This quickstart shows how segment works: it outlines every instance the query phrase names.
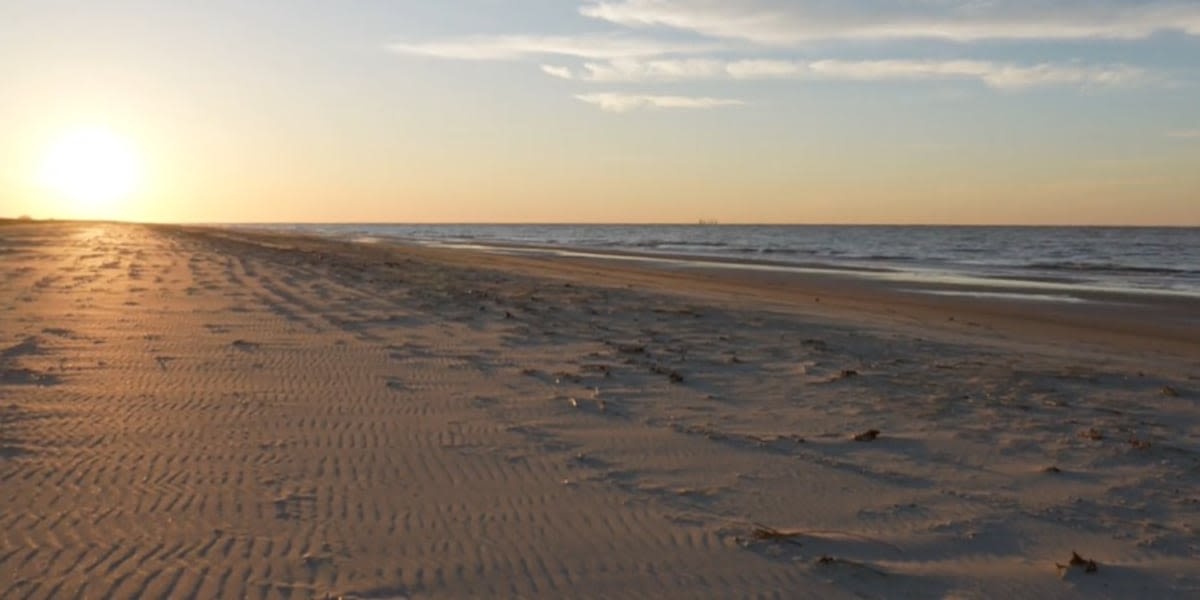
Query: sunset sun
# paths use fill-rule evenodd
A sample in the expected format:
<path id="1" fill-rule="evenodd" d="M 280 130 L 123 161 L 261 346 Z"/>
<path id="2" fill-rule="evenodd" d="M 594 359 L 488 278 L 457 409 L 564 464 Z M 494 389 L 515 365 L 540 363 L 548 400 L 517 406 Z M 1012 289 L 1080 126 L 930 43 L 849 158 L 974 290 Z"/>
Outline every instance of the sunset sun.
<path id="1" fill-rule="evenodd" d="M 46 187 L 73 204 L 75 209 L 89 211 L 108 207 L 123 200 L 135 191 L 141 178 L 141 163 L 135 147 L 129 140 L 114 132 L 103 128 L 85 128 L 64 133 L 50 144 L 42 158 L 38 179 Z"/>

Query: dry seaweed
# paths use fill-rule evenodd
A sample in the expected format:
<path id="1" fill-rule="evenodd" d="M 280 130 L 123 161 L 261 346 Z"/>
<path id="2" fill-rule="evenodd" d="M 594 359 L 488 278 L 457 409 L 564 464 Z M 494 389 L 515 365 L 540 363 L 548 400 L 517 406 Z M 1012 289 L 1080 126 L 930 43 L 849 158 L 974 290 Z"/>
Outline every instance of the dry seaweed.
<path id="1" fill-rule="evenodd" d="M 1139 439 L 1135 437 L 1131 437 L 1128 442 L 1133 449 L 1140 450 L 1144 450 L 1149 448 L 1152 446 L 1151 442 L 1144 440 Z"/>
<path id="2" fill-rule="evenodd" d="M 1065 574 L 1070 568 L 1080 568 L 1086 573 L 1096 573 L 1098 570 L 1098 565 L 1096 561 L 1092 559 L 1087 559 L 1080 556 L 1077 552 L 1073 551 L 1072 556 L 1066 565 L 1055 563 L 1059 570 Z"/>
<path id="3" fill-rule="evenodd" d="M 753 523 L 754 527 L 751 536 L 754 540 L 793 543 L 801 546 L 798 539 L 807 536 L 815 538 L 834 536 L 845 538 L 851 538 L 885 547 L 899 554 L 903 554 L 903 550 L 894 544 L 868 536 L 836 530 L 780 530 L 758 523 Z"/>
<path id="4" fill-rule="evenodd" d="M 751 535 L 753 539 L 763 541 L 781 542 L 801 545 L 797 538 L 802 537 L 804 533 L 796 531 L 783 531 L 760 524 L 756 523 Z"/>
<path id="5" fill-rule="evenodd" d="M 876 429 L 871 429 L 854 435 L 852 439 L 857 442 L 867 442 L 876 440 L 881 432 Z"/>

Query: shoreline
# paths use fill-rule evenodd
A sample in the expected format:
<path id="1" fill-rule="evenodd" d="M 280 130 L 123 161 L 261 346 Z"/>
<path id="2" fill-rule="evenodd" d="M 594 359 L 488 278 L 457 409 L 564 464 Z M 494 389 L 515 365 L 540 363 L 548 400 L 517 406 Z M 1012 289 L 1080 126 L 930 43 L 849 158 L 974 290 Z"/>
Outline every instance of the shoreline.
<path id="1" fill-rule="evenodd" d="M 1125 278 L 1150 275 L 1197 275 L 1194 271 L 1171 268 L 1086 266 L 1066 268 L 1053 264 L 972 264 L 924 260 L 914 257 L 865 256 L 857 257 L 815 257 L 793 260 L 785 259 L 791 252 L 779 251 L 726 253 L 672 249 L 659 250 L 647 248 L 628 249 L 610 245 L 523 242 L 492 239 L 437 239 L 414 232 L 414 237 L 369 230 L 370 226 L 363 225 L 363 230 L 343 229 L 359 226 L 350 224 L 336 226 L 317 235 L 344 241 L 354 241 L 482 249 L 519 253 L 540 253 L 637 259 L 668 262 L 678 261 L 729 267 L 775 269 L 786 271 L 858 275 L 863 277 L 908 281 L 920 285 L 958 286 L 975 289 L 1018 290 L 1054 298 L 1052 293 L 1107 294 L 1139 296 L 1167 296 L 1200 300 L 1200 280 L 1183 286 L 1143 281 L 1113 279 L 1112 274 L 1123 274 Z M 252 230 L 306 234 L 314 232 L 303 227 L 235 225 L 228 227 Z M 635 229 L 639 226 L 611 225 L 618 229 Z M 781 252 L 778 258 L 771 258 L 772 252 Z M 983 226 L 965 229 L 989 229 Z"/>
<path id="2" fill-rule="evenodd" d="M 368 243 L 307 233 L 255 231 L 218 227 L 216 231 L 245 232 L 289 242 L 343 245 L 350 251 L 361 246 L 367 251 L 394 249 L 448 262 L 520 270 L 531 275 L 577 281 L 592 279 L 619 286 L 633 282 L 647 289 L 733 300 L 771 303 L 781 309 L 807 311 L 848 322 L 865 317 L 887 326 L 923 327 L 956 335 L 994 337 L 990 342 L 1083 342 L 1100 353 L 1150 353 L 1165 358 L 1173 355 L 1200 369 L 1200 303 L 1188 296 L 1077 289 L 1074 296 L 1082 302 L 1042 301 L 1037 285 L 1003 287 L 1006 291 L 1035 297 L 989 295 L 998 288 L 947 281 L 913 281 L 884 274 L 880 277 L 838 269 L 762 268 L 740 263 L 630 252 L 600 253 L 549 247 L 430 244 L 416 241 L 384 240 Z"/>
<path id="3" fill-rule="evenodd" d="M 697 254 L 644 252 L 578 247 L 515 244 L 511 243 L 448 243 L 398 239 L 374 238 L 369 241 L 361 239 L 339 240 L 356 243 L 413 246 L 528 256 L 576 258 L 647 263 L 651 266 L 743 271 L 763 271 L 800 276 L 813 275 L 872 280 L 882 283 L 914 286 L 912 291 L 961 291 L 1001 297 L 1009 293 L 1016 299 L 1024 298 L 1054 301 L 1067 296 L 1069 301 L 1131 303 L 1137 300 L 1200 300 L 1200 291 L 1157 288 L 1123 287 L 1089 284 L 1066 278 L 1031 276 L 1025 279 L 1009 275 L 961 274 L 931 269 L 905 269 L 898 267 L 813 262 L 801 263 Z"/>

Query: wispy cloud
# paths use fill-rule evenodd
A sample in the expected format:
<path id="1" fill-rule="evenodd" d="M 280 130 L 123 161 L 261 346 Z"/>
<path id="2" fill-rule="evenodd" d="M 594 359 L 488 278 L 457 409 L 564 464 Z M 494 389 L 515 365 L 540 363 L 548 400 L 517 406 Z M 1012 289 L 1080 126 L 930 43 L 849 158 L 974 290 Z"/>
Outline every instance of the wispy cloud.
<path id="1" fill-rule="evenodd" d="M 1144 70 L 1125 65 L 1090 66 L 1072 63 L 1062 64 L 1045 63 L 1032 65 L 966 60 L 821 60 L 815 61 L 765 60 L 662 59 L 656 60 L 620 59 L 604 62 L 586 62 L 578 74 L 565 67 L 542 68 L 560 78 L 609 83 L 695 81 L 700 80 L 742 80 L 787 79 L 876 81 L 903 80 L 977 80 L 996 89 L 1015 89 L 1051 85 L 1083 85 L 1106 86 L 1126 85 L 1144 81 L 1150 77 Z"/>
<path id="2" fill-rule="evenodd" d="M 547 65 L 543 64 L 540 67 L 543 72 L 554 77 L 565 79 L 573 79 L 573 75 L 569 67 Z"/>
<path id="3" fill-rule="evenodd" d="M 622 113 L 640 109 L 654 108 L 661 109 L 708 109 L 745 104 L 742 100 L 721 98 L 682 96 L 642 95 L 607 92 L 575 95 L 575 97 L 584 102 L 595 105 L 606 112 Z"/>
<path id="4" fill-rule="evenodd" d="M 1190 0 L 922 0 L 903 2 L 885 2 L 875 0 L 595 0 L 579 9 L 582 15 L 629 27 L 668 27 L 720 38 L 745 40 L 766 44 L 789 44 L 810 40 L 852 39 L 856 40 L 937 39 L 960 41 L 984 40 L 1137 39 L 1168 30 L 1200 36 L 1200 3 Z"/>
<path id="5" fill-rule="evenodd" d="M 699 80 L 728 79 L 731 75 L 729 68 L 733 63 L 712 59 L 698 59 L 626 60 L 622 59 L 602 63 L 590 62 L 584 64 L 580 79 L 596 82 L 632 82 L 655 81 L 661 82 Z"/>
<path id="6" fill-rule="evenodd" d="M 1175 130 L 1166 133 L 1167 137 L 1177 139 L 1200 139 L 1200 129 L 1184 129 L 1182 130 Z"/>
<path id="7" fill-rule="evenodd" d="M 867 81 L 896 80 L 976 79 L 993 88 L 1002 89 L 1015 89 L 1051 85 L 1094 85 L 1103 86 L 1126 85 L 1146 80 L 1147 76 L 1143 70 L 1123 65 L 1097 67 L 1071 64 L 1040 64 L 1029 66 L 966 60 L 939 61 L 887 60 L 869 61 L 822 60 L 807 65 L 813 74 L 830 78 Z"/>
<path id="8" fill-rule="evenodd" d="M 468 36 L 418 42 L 397 42 L 386 45 L 390 51 L 403 54 L 462 60 L 513 60 L 531 57 L 552 55 L 591 59 L 609 59 L 651 57 L 672 54 L 708 52 L 721 48 L 718 44 L 679 43 L 614 34 L 581 34 L 577 35 L 524 35 Z"/>

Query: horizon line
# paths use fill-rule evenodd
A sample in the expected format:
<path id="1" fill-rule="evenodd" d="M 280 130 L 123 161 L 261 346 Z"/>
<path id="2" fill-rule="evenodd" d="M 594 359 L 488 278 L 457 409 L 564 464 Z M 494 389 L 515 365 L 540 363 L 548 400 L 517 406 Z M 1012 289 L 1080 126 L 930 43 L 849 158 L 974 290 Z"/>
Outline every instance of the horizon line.
<path id="1" fill-rule="evenodd" d="M 156 225 L 202 226 L 267 226 L 290 225 L 318 226 L 552 226 L 649 227 L 653 226 L 720 227 L 906 227 L 1021 228 L 1096 228 L 1189 229 L 1200 228 L 1200 221 L 1193 224 L 1034 223 L 947 223 L 925 222 L 773 222 L 735 221 L 731 222 L 663 221 L 427 221 L 223 221 L 210 220 L 178 221 L 105 219 L 0 217 L 0 222 L 6 221 L 34 223 L 41 222 L 76 223 L 114 223 Z"/>

